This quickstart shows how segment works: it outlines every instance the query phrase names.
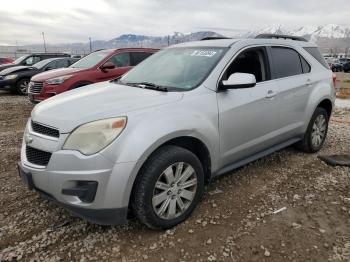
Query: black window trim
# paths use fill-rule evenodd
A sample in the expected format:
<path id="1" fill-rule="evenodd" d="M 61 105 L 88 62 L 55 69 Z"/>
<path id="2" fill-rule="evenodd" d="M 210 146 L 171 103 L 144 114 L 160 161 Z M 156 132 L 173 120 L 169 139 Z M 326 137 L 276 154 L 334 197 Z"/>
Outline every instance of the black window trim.
<path id="1" fill-rule="evenodd" d="M 274 80 L 276 79 L 272 79 L 273 71 L 272 72 L 271 60 L 271 56 L 269 52 L 269 45 L 261 44 L 257 44 L 259 45 L 249 45 L 242 48 L 236 51 L 232 57 L 226 64 L 222 70 L 217 81 L 216 86 L 216 92 L 221 92 L 220 88 L 220 84 L 226 71 L 231 64 L 241 53 L 246 51 L 250 49 L 258 48 L 262 48 L 265 49 L 266 54 L 268 71 L 270 80 L 268 80 L 256 83 L 256 87 L 260 84 L 264 84 Z M 230 89 L 226 90 L 230 92 Z"/>
<path id="2" fill-rule="evenodd" d="M 270 63 L 271 71 L 271 75 L 272 81 L 276 80 L 285 79 L 296 77 L 298 77 L 302 75 L 306 75 L 312 73 L 313 70 L 312 63 L 309 63 L 311 62 L 295 48 L 291 46 L 274 44 L 272 46 L 271 44 L 267 46 L 267 48 L 269 56 L 269 60 L 272 61 L 272 55 L 271 50 L 273 47 L 277 47 L 288 48 L 294 50 L 299 56 L 300 63 L 302 70 L 303 72 L 303 70 L 300 57 L 301 57 L 309 64 L 310 68 L 310 72 L 306 73 L 299 74 L 285 77 L 277 78 L 275 78 L 276 74 L 275 70 L 274 65 L 273 63 Z"/>

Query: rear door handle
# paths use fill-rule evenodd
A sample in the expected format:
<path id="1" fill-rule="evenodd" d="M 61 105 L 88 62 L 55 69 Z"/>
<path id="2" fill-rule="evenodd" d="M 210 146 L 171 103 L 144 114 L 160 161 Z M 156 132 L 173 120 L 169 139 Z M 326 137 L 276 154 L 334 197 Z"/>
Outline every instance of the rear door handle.
<path id="1" fill-rule="evenodd" d="M 268 90 L 267 95 L 266 93 L 266 98 L 271 98 L 275 97 L 277 93 L 276 92 L 272 90 Z"/>

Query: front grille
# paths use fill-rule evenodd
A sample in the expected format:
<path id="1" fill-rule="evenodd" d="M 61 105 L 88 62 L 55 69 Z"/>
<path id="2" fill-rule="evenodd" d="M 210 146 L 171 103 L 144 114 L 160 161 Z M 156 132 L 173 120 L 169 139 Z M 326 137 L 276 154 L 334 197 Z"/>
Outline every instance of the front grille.
<path id="1" fill-rule="evenodd" d="M 26 155 L 28 162 L 29 162 L 36 165 L 45 166 L 48 164 L 52 154 L 48 152 L 33 148 L 29 146 L 26 146 Z"/>
<path id="2" fill-rule="evenodd" d="M 32 129 L 34 132 L 48 136 L 59 138 L 59 131 L 56 129 L 42 125 L 38 123 L 32 121 L 31 124 Z"/>
<path id="3" fill-rule="evenodd" d="M 40 94 L 42 90 L 43 86 L 43 82 L 30 82 L 29 87 L 29 92 L 35 94 Z"/>

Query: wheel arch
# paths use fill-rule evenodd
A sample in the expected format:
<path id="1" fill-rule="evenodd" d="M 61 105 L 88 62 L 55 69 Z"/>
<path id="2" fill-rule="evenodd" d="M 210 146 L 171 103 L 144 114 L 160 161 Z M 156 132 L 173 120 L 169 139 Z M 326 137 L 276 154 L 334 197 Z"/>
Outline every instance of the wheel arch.
<path id="1" fill-rule="evenodd" d="M 158 150 L 162 147 L 168 145 L 172 145 L 181 147 L 186 149 L 190 151 L 196 155 L 200 161 L 203 167 L 204 173 L 204 180 L 209 181 L 211 177 L 211 167 L 212 163 L 211 156 L 208 146 L 204 142 L 198 138 L 193 136 L 187 136 L 183 135 L 185 136 L 180 136 L 172 138 L 162 142 L 161 144 L 154 148 L 152 150 L 142 162 L 138 170 L 134 179 L 133 180 L 128 202 L 130 207 L 133 192 L 135 189 L 135 183 L 137 179 L 140 174 L 142 169 L 149 158 Z"/>
<path id="2" fill-rule="evenodd" d="M 333 105 L 330 99 L 326 98 L 324 99 L 318 103 L 318 104 L 316 108 L 320 107 L 325 109 L 327 111 L 328 117 L 330 117 L 332 112 L 333 106 Z"/>

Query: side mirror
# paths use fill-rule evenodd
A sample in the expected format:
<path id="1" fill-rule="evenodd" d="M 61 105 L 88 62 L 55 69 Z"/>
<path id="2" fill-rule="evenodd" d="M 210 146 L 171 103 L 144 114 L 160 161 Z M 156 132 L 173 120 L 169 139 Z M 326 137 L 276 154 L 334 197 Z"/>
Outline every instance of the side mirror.
<path id="1" fill-rule="evenodd" d="M 255 86 L 256 84 L 256 80 L 255 75 L 251 74 L 243 73 L 235 73 L 231 75 L 230 75 L 228 79 L 229 80 L 224 80 L 220 86 L 220 87 L 222 90 L 231 89 L 250 88 Z"/>
<path id="2" fill-rule="evenodd" d="M 47 67 L 46 66 L 45 71 L 48 71 L 53 69 L 55 69 L 51 67 Z"/>
<path id="3" fill-rule="evenodd" d="M 115 67 L 115 66 L 112 62 L 108 61 L 107 62 L 102 65 L 101 65 L 100 69 L 104 72 L 108 71 L 108 70 L 116 68 Z"/>

